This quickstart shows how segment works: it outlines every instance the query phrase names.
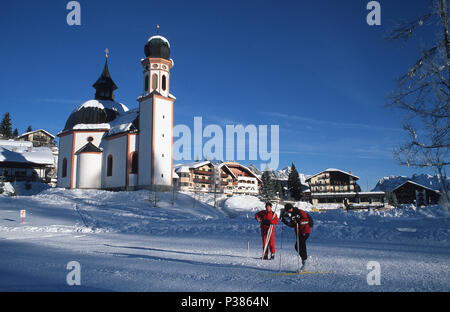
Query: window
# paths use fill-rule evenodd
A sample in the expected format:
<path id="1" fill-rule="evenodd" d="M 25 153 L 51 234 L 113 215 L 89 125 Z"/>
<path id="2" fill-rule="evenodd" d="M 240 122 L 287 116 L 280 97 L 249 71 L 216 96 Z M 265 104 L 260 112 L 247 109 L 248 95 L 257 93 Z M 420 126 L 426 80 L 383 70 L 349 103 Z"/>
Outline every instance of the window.
<path id="1" fill-rule="evenodd" d="M 155 90 L 157 89 L 158 83 L 158 76 L 157 74 L 153 74 L 152 77 L 152 89 Z"/>
<path id="2" fill-rule="evenodd" d="M 107 160 L 107 176 L 112 176 L 113 163 L 113 159 L 112 155 L 108 155 Z"/>
<path id="3" fill-rule="evenodd" d="M 166 89 L 166 77 L 164 74 L 162 77 L 162 88 L 164 92 Z"/>
<path id="4" fill-rule="evenodd" d="M 149 87 L 149 77 L 147 74 L 145 77 L 145 83 L 144 88 L 146 92 L 148 91 Z"/>
<path id="5" fill-rule="evenodd" d="M 137 152 L 134 152 L 131 157 L 131 174 L 137 174 L 138 172 L 138 156 Z"/>
<path id="6" fill-rule="evenodd" d="M 67 176 L 67 160 L 68 159 L 64 158 L 62 164 L 62 176 L 63 178 Z"/>

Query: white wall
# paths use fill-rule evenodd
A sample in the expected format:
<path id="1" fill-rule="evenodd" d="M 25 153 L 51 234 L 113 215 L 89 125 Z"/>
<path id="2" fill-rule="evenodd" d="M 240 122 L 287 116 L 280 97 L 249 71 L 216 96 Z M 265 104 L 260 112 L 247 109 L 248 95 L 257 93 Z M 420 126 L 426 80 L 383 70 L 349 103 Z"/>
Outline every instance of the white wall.
<path id="1" fill-rule="evenodd" d="M 69 188 L 70 184 L 72 157 L 72 145 L 74 134 L 69 134 L 59 138 L 59 156 L 58 161 L 57 184 L 58 187 Z M 67 160 L 67 173 L 66 177 L 62 178 L 63 160 L 65 157 Z"/>
<path id="2" fill-rule="evenodd" d="M 154 120 L 155 124 L 154 129 L 155 132 L 154 137 L 154 152 L 153 183 L 157 185 L 172 185 L 172 146 L 173 124 L 173 102 L 159 97 L 155 97 L 154 110 L 155 115 Z"/>
<path id="3" fill-rule="evenodd" d="M 103 140 L 101 147 L 103 148 L 102 171 L 102 188 L 124 188 L 126 185 L 126 177 L 127 149 L 126 151 L 127 143 L 127 134 L 122 136 L 108 140 Z M 107 176 L 107 159 L 108 155 L 112 155 L 113 159 L 112 176 Z"/>
<path id="4" fill-rule="evenodd" d="M 77 151 L 88 143 L 87 139 L 92 136 L 93 140 L 91 143 L 98 147 L 102 141 L 103 136 L 106 131 L 97 132 L 83 131 L 84 132 L 79 131 L 75 131 L 74 134 L 75 140 L 74 153 L 78 152 Z M 72 184 L 74 188 L 78 183 L 77 182 L 77 170 L 78 156 L 80 155 L 75 154 L 74 157 L 74 164 L 73 182 Z"/>
<path id="5" fill-rule="evenodd" d="M 128 135 L 129 145 L 128 153 L 130 158 L 129 159 L 129 170 L 131 170 L 131 153 L 136 152 L 137 152 L 138 158 L 138 174 L 129 174 L 129 176 L 128 180 L 129 186 L 138 186 L 138 175 L 140 171 L 139 164 L 139 157 L 140 157 L 138 149 L 138 135 L 136 134 L 130 134 L 132 135 Z"/>
<path id="6" fill-rule="evenodd" d="M 77 155 L 77 161 L 78 159 L 77 168 L 77 188 L 101 188 L 101 182 L 102 160 L 102 153 L 82 153 Z"/>
<path id="7" fill-rule="evenodd" d="M 138 177 L 138 186 L 151 186 L 151 167 L 152 147 L 152 143 L 153 111 L 153 98 L 150 98 L 140 102 L 139 107 L 140 111 L 139 118 L 139 132 L 138 143 L 139 149 L 138 168 L 139 172 Z"/>

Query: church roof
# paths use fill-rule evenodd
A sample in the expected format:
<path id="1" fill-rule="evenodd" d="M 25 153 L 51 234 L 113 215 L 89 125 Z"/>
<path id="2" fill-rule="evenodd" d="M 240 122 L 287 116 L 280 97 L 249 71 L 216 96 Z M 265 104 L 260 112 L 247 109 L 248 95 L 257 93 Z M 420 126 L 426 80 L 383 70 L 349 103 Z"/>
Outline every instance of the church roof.
<path id="1" fill-rule="evenodd" d="M 75 129 L 81 129 L 85 128 L 94 129 L 98 128 L 104 129 L 108 129 L 111 127 L 107 124 L 114 120 L 118 115 L 123 114 L 129 110 L 124 104 L 108 100 L 97 100 L 93 99 L 85 102 L 75 109 L 67 120 L 63 132 Z M 90 125 L 87 127 L 83 126 L 85 125 Z"/>
<path id="2" fill-rule="evenodd" d="M 158 35 L 156 35 L 149 38 L 144 48 L 144 52 L 146 56 L 146 57 L 155 58 L 163 58 L 169 60 L 170 60 L 170 44 L 168 40 L 162 36 Z"/>
<path id="3" fill-rule="evenodd" d="M 114 82 L 111 77 L 108 66 L 107 59 L 106 59 L 105 63 L 104 68 L 100 76 L 97 80 L 93 85 L 94 88 L 104 87 L 108 87 L 112 89 L 112 90 L 116 90 L 117 88 L 116 84 Z"/>
<path id="4" fill-rule="evenodd" d="M 88 142 L 88 143 L 78 150 L 75 154 L 86 153 L 102 153 L 102 150 L 90 142 Z"/>
<path id="5" fill-rule="evenodd" d="M 107 134 L 107 136 L 109 136 L 125 132 L 138 130 L 139 128 L 139 111 L 136 107 L 136 109 L 131 110 L 124 113 L 120 115 L 110 123 L 110 129 Z"/>

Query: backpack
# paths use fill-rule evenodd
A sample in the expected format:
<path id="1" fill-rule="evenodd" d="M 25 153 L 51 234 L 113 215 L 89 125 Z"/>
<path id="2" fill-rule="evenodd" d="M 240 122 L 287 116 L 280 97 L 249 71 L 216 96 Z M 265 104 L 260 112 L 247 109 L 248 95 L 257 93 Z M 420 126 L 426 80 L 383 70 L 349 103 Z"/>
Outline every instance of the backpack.
<path id="1" fill-rule="evenodd" d="M 309 228 L 313 228 L 314 227 L 314 223 L 313 219 L 310 214 L 309 214 L 306 212 L 309 222 L 308 225 L 311 227 Z"/>

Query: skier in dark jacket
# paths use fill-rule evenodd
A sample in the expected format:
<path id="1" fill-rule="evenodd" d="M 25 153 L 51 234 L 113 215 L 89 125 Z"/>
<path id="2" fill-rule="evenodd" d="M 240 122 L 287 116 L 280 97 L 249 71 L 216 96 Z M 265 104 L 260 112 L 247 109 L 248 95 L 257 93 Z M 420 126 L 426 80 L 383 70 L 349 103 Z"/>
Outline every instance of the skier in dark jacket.
<path id="1" fill-rule="evenodd" d="M 309 219 L 308 214 L 304 211 L 294 206 L 289 203 L 285 205 L 284 211 L 282 215 L 282 222 L 288 226 L 294 228 L 296 234 L 297 240 L 295 245 L 295 249 L 301 257 L 302 261 L 302 266 L 299 271 L 304 271 L 306 268 L 307 258 L 307 254 L 306 241 L 311 233 L 311 229 L 309 225 Z"/>
<path id="2" fill-rule="evenodd" d="M 271 255 L 270 259 L 274 259 L 276 250 L 275 247 L 275 225 L 278 224 L 278 218 L 275 212 L 272 211 L 272 204 L 268 201 L 265 206 L 266 210 L 259 211 L 255 215 L 255 219 L 260 223 L 261 233 L 263 245 L 263 250 L 266 243 L 266 239 L 268 231 L 269 231 L 270 225 L 273 225 L 271 235 L 270 235 L 268 247 L 264 254 L 263 259 L 268 260 L 268 251 L 270 248 Z"/>

